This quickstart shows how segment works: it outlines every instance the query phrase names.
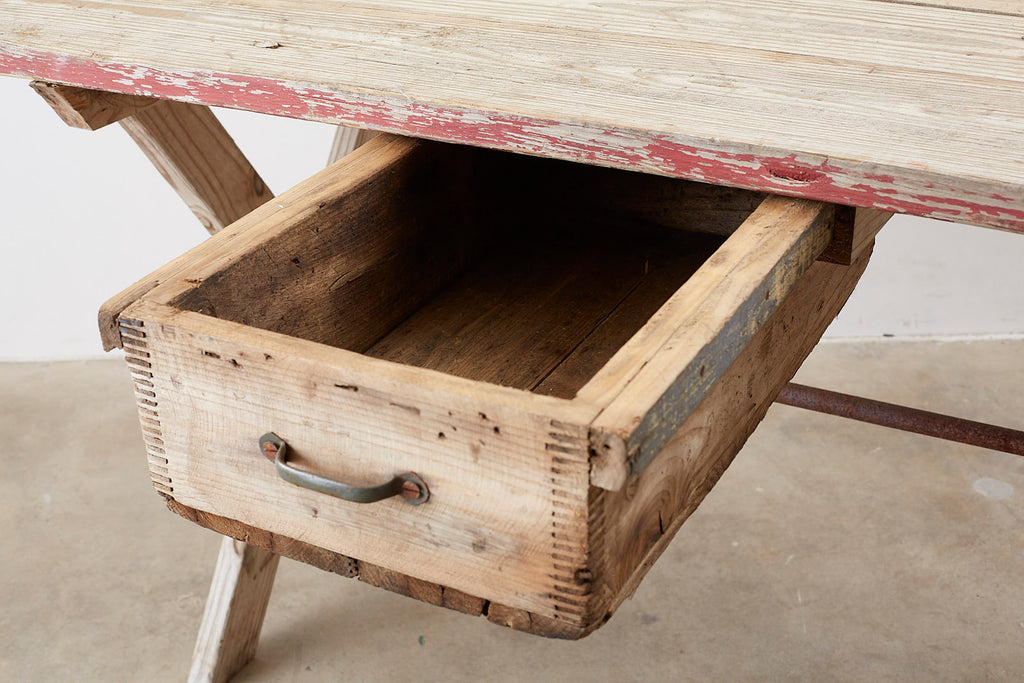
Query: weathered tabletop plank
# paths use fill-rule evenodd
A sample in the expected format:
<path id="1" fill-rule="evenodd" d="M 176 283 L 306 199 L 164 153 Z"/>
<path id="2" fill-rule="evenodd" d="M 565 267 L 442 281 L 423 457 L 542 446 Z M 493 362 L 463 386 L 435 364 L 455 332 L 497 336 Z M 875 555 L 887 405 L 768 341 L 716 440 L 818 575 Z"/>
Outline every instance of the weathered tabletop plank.
<path id="1" fill-rule="evenodd" d="M 713 3 L 678 0 L 508 0 L 364 0 L 357 2 L 253 0 L 243 3 L 212 3 L 205 0 L 7 0 L 0 1 L 0 72 L 93 88 L 226 106 L 578 160 L 822 200 L 1024 231 L 1024 3 L 1016 0 L 915 1 L 723 0 Z"/>

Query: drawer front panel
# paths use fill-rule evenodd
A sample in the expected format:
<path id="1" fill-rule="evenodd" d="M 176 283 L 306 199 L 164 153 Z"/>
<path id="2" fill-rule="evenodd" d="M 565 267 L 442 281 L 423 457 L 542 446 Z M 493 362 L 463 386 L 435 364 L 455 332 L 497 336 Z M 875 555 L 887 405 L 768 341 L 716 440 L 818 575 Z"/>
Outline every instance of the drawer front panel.
<path id="1" fill-rule="evenodd" d="M 397 383 L 287 355 L 287 351 L 226 341 L 153 320 L 133 328 L 143 335 L 152 386 L 151 400 L 165 462 L 163 489 L 178 502 L 472 594 L 549 617 L 579 619 L 583 610 L 577 578 L 586 568 L 586 510 L 589 475 L 586 428 L 471 397 L 433 393 L 430 401 L 400 390 Z M 430 488 L 430 501 L 415 507 L 396 497 L 371 504 L 357 504 L 305 489 L 282 480 L 257 446 L 258 437 L 272 430 L 288 443 L 291 463 L 302 469 L 358 486 L 377 484 L 407 470 L 419 474 Z"/>

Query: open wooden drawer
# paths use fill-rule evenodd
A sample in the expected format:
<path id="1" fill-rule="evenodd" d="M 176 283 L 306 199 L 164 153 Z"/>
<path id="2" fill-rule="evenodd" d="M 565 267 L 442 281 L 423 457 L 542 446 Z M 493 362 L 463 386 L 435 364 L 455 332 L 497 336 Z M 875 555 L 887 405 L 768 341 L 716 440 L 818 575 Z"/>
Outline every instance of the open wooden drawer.
<path id="1" fill-rule="evenodd" d="M 224 230 L 113 300 L 100 313 L 107 345 L 122 344 L 134 375 L 153 482 L 173 509 L 201 523 L 258 544 L 335 569 L 379 577 L 374 582 L 546 636 L 579 637 L 600 625 L 632 590 L 683 520 L 709 490 L 845 301 L 867 262 L 870 223 L 830 205 L 384 135 Z M 418 476 L 395 496 L 365 505 L 301 486 L 278 475 L 290 468 L 355 487 L 372 487 L 407 472 Z M 835 234 L 845 235 L 846 266 L 817 261 Z"/>

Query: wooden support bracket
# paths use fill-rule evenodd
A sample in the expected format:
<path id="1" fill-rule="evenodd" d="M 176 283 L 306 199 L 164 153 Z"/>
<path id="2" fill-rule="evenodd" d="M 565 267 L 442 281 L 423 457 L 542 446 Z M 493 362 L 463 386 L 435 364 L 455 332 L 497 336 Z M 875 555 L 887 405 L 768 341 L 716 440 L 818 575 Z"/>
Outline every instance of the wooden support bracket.
<path id="1" fill-rule="evenodd" d="M 376 131 L 348 127 L 346 126 L 339 126 L 336 131 L 328 158 L 327 165 L 334 163 L 352 151 L 360 147 L 380 134 Z"/>
<path id="2" fill-rule="evenodd" d="M 209 108 L 205 106 L 90 90 L 36 81 L 30 84 L 68 125 L 93 130 L 118 121 L 212 235 L 273 197 L 271 192 Z"/>
<path id="3" fill-rule="evenodd" d="M 93 130 L 118 121 L 211 234 L 216 232 L 271 199 L 273 194 L 208 107 L 184 103 L 95 91 L 35 81 L 31 84 L 69 125 Z M 126 305 L 159 283 L 141 280 L 127 291 L 127 295 L 105 307 L 99 313 L 99 326 L 104 349 L 108 351 L 121 345 L 116 319 Z"/>
<path id="4" fill-rule="evenodd" d="M 42 81 L 32 81 L 30 85 L 54 110 L 67 125 L 87 130 L 96 130 L 134 115 L 160 102 L 160 99 L 92 90 Z"/>
<path id="5" fill-rule="evenodd" d="M 236 145 L 209 107 L 177 102 L 163 101 L 121 121 L 122 126 L 211 234 L 215 233 L 272 198 L 273 194 Z"/>

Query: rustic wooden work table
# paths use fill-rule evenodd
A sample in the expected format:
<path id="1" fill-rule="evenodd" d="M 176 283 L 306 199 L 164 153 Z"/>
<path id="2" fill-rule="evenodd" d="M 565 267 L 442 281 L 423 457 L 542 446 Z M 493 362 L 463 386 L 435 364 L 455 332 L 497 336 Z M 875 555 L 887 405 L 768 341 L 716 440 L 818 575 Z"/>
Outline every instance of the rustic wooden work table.
<path id="1" fill-rule="evenodd" d="M 207 107 L 228 107 L 340 125 L 335 154 L 338 158 L 378 131 L 580 162 L 867 209 L 875 215 L 905 213 L 1024 233 L 1024 3 L 1017 0 L 853 0 L 838 4 L 817 0 L 776 3 L 753 0 L 708 3 L 650 0 L 599 3 L 580 0 L 335 2 L 167 0 L 0 0 L 0 74 L 28 78 L 68 124 L 93 129 L 119 121 L 213 234 L 273 197 Z M 279 555 L 226 538 L 197 646 L 192 678 L 225 681 L 252 657 Z M 431 586 L 366 565 L 361 578 L 426 600 Z M 280 551 L 344 573 L 300 544 Z M 100 320 L 107 347 L 119 345 L 117 319 Z M 437 603 L 471 598 L 438 592 Z"/>

